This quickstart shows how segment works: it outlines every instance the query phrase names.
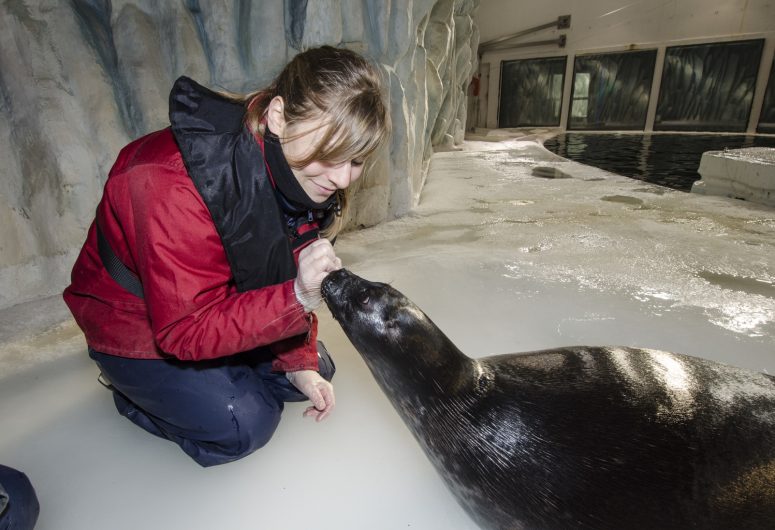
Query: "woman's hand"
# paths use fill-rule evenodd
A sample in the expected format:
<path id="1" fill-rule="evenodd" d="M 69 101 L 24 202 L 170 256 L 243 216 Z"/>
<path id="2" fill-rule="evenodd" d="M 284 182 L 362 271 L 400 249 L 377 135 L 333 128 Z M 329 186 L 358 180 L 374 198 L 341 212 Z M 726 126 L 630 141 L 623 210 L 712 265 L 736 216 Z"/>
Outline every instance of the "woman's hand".
<path id="1" fill-rule="evenodd" d="M 321 421 L 331 414 L 335 406 L 335 399 L 333 385 L 327 381 L 317 372 L 313 370 L 298 370 L 300 371 L 287 372 L 286 377 L 297 389 L 310 399 L 313 406 L 308 407 L 302 415 L 314 417 L 317 422 Z"/>
<path id="2" fill-rule="evenodd" d="M 315 241 L 300 251 L 297 277 L 294 282 L 294 288 L 297 299 L 303 305 L 306 312 L 312 312 L 323 300 L 320 292 L 320 284 L 327 274 L 342 267 L 341 260 L 337 257 L 329 240 L 322 238 Z"/>

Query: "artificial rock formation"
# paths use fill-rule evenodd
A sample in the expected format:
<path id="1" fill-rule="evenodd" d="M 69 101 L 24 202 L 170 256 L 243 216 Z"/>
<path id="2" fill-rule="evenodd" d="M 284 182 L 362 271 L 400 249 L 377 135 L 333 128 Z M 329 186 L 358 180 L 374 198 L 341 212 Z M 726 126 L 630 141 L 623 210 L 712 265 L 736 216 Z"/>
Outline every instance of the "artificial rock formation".
<path id="1" fill-rule="evenodd" d="M 0 307 L 58 292 L 67 284 L 69 271 L 90 224 L 108 171 L 120 148 L 134 138 L 167 125 L 167 96 L 174 79 L 185 74 L 210 87 L 245 92 L 265 85 L 297 51 L 326 43 L 359 51 L 382 66 L 394 130 L 391 145 L 386 148 L 360 186 L 348 226 L 368 226 L 406 213 L 417 203 L 434 146 L 449 147 L 461 142 L 465 126 L 465 93 L 475 57 L 479 34 L 471 19 L 479 0 L 174 0 L 159 2 L 152 0 L 14 0 L 0 5 L 0 112 L 6 125 L 0 129 L 0 187 Z"/>

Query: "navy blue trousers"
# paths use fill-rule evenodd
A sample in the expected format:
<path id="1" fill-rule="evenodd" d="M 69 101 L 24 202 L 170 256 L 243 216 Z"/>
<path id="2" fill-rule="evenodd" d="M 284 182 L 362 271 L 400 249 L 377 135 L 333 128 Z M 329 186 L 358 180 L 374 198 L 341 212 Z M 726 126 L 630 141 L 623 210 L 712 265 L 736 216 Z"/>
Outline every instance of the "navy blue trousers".
<path id="1" fill-rule="evenodd" d="M 132 359 L 100 353 L 90 348 L 88 352 L 112 386 L 114 402 L 119 413 L 152 434 L 174 441 L 194 460 L 202 466 L 211 466 L 234 461 L 250 454 L 267 443 L 278 425 L 285 402 L 307 400 L 288 380 L 283 373 L 271 372 L 271 355 L 265 348 L 213 360 L 192 362 L 176 360 L 156 360 Z M 329 380 L 332 374 L 323 375 Z M 318 343 L 319 352 L 323 344 Z"/>
<path id="2" fill-rule="evenodd" d="M 2 496 L 7 503 L 4 510 L 0 514 L 0 530 L 30 530 L 34 528 L 39 514 L 39 503 L 35 491 L 26 475 L 19 471 L 9 467 L 0 465 L 0 484 L 5 492 Z M 0 502 L 0 507 L 4 503 Z"/>

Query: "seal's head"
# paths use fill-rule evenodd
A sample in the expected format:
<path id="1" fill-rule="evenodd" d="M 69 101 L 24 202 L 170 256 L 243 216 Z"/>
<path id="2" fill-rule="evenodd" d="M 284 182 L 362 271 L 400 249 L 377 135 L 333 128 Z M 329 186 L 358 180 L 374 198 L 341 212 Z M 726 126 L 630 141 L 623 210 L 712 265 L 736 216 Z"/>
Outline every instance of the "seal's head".
<path id="1" fill-rule="evenodd" d="M 349 339 L 367 362 L 378 379 L 390 378 L 394 386 L 399 378 L 406 383 L 432 376 L 442 366 L 447 366 L 447 373 L 453 377 L 461 364 L 469 361 L 421 310 L 400 292 L 387 284 L 368 281 L 344 269 L 340 269 L 329 274 L 321 283 L 321 293 L 335 319 L 339 322 Z"/>
<path id="2" fill-rule="evenodd" d="M 367 281 L 345 269 L 340 269 L 329 274 L 321 283 L 321 293 L 334 317 L 359 349 L 361 344 L 367 346 L 369 342 L 376 341 L 382 344 L 395 343 L 405 336 L 408 329 L 417 327 L 427 321 L 427 317 L 410 301 L 397 290 L 386 284 Z"/>

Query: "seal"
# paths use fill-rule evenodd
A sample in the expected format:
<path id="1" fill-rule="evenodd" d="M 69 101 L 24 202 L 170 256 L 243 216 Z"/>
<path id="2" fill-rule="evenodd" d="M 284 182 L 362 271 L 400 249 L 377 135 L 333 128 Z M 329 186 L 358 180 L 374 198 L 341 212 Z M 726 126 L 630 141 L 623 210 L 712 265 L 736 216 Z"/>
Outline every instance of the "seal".
<path id="1" fill-rule="evenodd" d="M 390 285 L 369 282 L 343 269 L 326 276 L 320 289 L 328 306 L 392 403 L 460 504 L 481 527 L 490 529 L 579 528 L 599 529 L 672 528 L 771 528 L 775 519 L 775 377 L 685 355 L 630 347 L 571 347 L 477 358 L 465 356 L 421 310 Z"/>

